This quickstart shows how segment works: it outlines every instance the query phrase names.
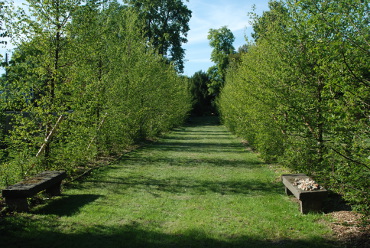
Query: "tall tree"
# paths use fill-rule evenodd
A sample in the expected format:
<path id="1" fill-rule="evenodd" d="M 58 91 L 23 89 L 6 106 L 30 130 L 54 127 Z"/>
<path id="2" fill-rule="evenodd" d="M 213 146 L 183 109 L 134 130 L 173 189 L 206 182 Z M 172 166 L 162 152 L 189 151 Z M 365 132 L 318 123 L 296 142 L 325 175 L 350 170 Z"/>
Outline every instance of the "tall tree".
<path id="1" fill-rule="evenodd" d="M 184 66 L 185 49 L 181 45 L 187 42 L 187 33 L 189 30 L 189 23 L 192 13 L 183 2 L 182 0 L 125 0 L 125 2 L 136 9 L 145 22 L 145 35 L 148 40 L 158 51 L 162 55 L 166 57 L 169 61 L 173 63 L 179 72 L 183 72 Z"/>
<path id="2" fill-rule="evenodd" d="M 210 29 L 209 31 L 208 38 L 210 46 L 213 48 L 211 55 L 211 60 L 216 64 L 210 68 L 209 67 L 208 73 L 211 79 L 210 92 L 211 94 L 218 95 L 220 90 L 224 84 L 227 68 L 229 64 L 229 55 L 235 53 L 235 49 L 233 45 L 235 38 L 233 34 L 230 29 L 225 26 L 218 29 Z"/>
<path id="3" fill-rule="evenodd" d="M 74 61 L 69 49 L 70 38 L 67 34 L 73 12 L 80 3 L 80 0 L 57 0 L 53 1 L 43 0 L 39 1 L 35 0 L 28 0 L 28 12 L 23 11 L 14 13 L 12 23 L 9 23 L 13 39 L 21 50 L 19 55 L 27 57 L 20 60 L 18 68 L 26 67 L 27 78 L 19 78 L 11 82 L 13 88 L 20 88 L 19 96 L 24 98 L 21 110 L 25 112 L 32 113 L 32 118 L 23 118 L 21 115 L 16 117 L 22 125 L 18 125 L 13 131 L 12 139 L 18 139 L 15 143 L 22 144 L 22 139 L 31 139 L 28 145 L 30 149 L 36 149 L 50 133 L 59 115 L 64 114 L 69 107 L 67 98 L 71 89 L 69 84 L 70 80 L 69 70 Z M 46 142 L 45 145 L 44 154 L 47 161 L 51 153 L 50 143 Z M 23 97 L 31 92 L 36 92 L 38 96 L 34 103 L 30 104 L 30 97 L 25 97 Z M 27 151 L 20 145 L 19 150 Z M 17 138 L 16 132 L 20 133 Z M 39 136 L 35 136 L 36 132 Z"/>

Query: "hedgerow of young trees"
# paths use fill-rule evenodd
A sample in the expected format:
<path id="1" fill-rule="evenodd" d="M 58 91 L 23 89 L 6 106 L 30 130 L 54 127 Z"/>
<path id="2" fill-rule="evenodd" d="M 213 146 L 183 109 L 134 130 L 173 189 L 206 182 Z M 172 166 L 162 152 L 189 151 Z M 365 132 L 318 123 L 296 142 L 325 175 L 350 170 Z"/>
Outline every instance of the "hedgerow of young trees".
<path id="1" fill-rule="evenodd" d="M 330 189 L 343 195 L 355 208 L 368 214 L 370 210 L 369 192 L 370 180 L 370 55 L 370 31 L 369 20 L 370 6 L 368 0 L 345 0 L 333 1 L 287 0 L 269 2 L 270 10 L 261 16 L 255 16 L 253 24 L 255 43 L 249 44 L 248 52 L 244 54 L 239 62 L 235 62 L 229 68 L 226 81 L 219 100 L 219 105 L 224 123 L 234 132 L 247 140 L 261 155 L 266 161 L 278 161 L 298 172 L 308 173 Z"/>
<path id="2" fill-rule="evenodd" d="M 187 78 L 179 76 L 174 66 L 160 54 L 144 36 L 143 30 L 145 22 L 134 8 L 111 1 L 102 1 L 90 0 L 83 2 L 76 0 L 57 0 L 53 1 L 41 0 L 28 0 L 29 11 L 9 9 L 6 24 L 13 41 L 17 46 L 10 62 L 6 67 L 6 75 L 2 79 L 2 89 L 6 95 L 7 102 L 1 105 L 11 120 L 11 129 L 5 136 L 5 145 L 1 151 L 7 155 L 2 157 L 0 172 L 0 185 L 12 184 L 24 176 L 48 169 L 75 171 L 102 157 L 121 153 L 136 142 L 145 139 L 151 138 L 181 123 L 186 117 L 191 107 L 191 100 Z"/>

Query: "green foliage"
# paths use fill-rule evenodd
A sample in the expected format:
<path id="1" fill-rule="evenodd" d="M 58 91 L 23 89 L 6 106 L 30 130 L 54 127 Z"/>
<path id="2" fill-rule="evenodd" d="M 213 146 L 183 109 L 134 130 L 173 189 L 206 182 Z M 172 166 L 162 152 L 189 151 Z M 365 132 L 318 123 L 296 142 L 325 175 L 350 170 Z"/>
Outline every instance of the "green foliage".
<path id="1" fill-rule="evenodd" d="M 226 84 L 222 92 L 218 103 L 224 123 L 235 133 L 248 140 L 249 144 L 260 152 L 261 156 L 267 161 L 274 161 L 284 148 L 285 140 L 281 129 L 276 121 L 279 116 L 270 114 L 276 107 L 275 103 L 277 99 L 269 87 L 272 82 L 273 84 L 273 79 L 268 78 L 268 74 L 257 72 L 256 67 L 267 69 L 266 60 L 266 56 L 258 56 L 263 53 L 262 46 L 250 46 L 250 51 L 242 56 L 242 62 L 239 64 L 236 63 L 229 69 L 226 80 Z M 274 54 L 265 54 L 270 59 L 274 59 Z M 260 80 L 258 84 L 255 84 L 255 80 Z"/>
<path id="2" fill-rule="evenodd" d="M 6 122 L 6 118 L 4 112 L 3 112 L 6 108 L 6 92 L 4 88 L 4 83 L 0 78 L 0 163 L 3 163 L 2 162 L 6 156 L 6 153 L 5 148 L 6 148 L 4 139 L 5 137 Z M 2 2 L 0 2 L 0 45 L 4 47 L 7 43 L 7 41 L 3 38 L 7 37 L 7 33 L 3 23 L 5 10 L 4 12 L 4 10 L 6 7 L 6 3 Z M 4 66 L 6 61 L 0 63 L 0 67 Z M 0 54 L 0 55 L 0 60 L 4 59 L 2 54 Z M 7 56 L 6 54 L 6 58 L 7 60 Z"/>
<path id="3" fill-rule="evenodd" d="M 210 83 L 210 79 L 207 73 L 201 71 L 194 73 L 194 74 L 190 79 L 190 87 L 191 94 L 193 98 L 193 109 L 192 114 L 199 116 L 205 115 L 209 115 L 216 112 L 216 111 L 213 105 L 215 100 L 213 96 L 209 94 L 209 89 L 208 87 Z"/>
<path id="4" fill-rule="evenodd" d="M 289 1 L 283 2 L 270 2 L 271 10 L 256 18 L 254 23 L 256 43 L 229 72 L 226 84 L 219 103 L 224 122 L 234 131 L 249 141 L 261 154 L 263 158 L 278 160 L 297 171 L 304 172 L 316 177 L 333 190 L 341 193 L 356 208 L 369 214 L 369 181 L 370 166 L 368 157 L 369 151 L 369 117 L 370 113 L 369 102 L 370 96 L 369 57 L 369 6 L 368 1 L 330 1 Z"/>
<path id="5" fill-rule="evenodd" d="M 230 29 L 225 26 L 218 29 L 210 29 L 207 39 L 210 41 L 210 45 L 213 49 L 211 55 L 211 60 L 216 64 L 210 68 L 209 67 L 208 73 L 210 78 L 211 78 L 209 86 L 209 92 L 214 95 L 218 95 L 220 91 L 224 84 L 226 73 L 229 63 L 229 55 L 235 53 L 235 49 L 233 45 L 235 38 L 233 34 Z"/>
<path id="6" fill-rule="evenodd" d="M 19 23 L 32 22 L 24 31 L 28 36 L 20 33 L 18 48 L 6 70 L 8 77 L 3 79 L 10 95 L 7 108 L 12 111 L 12 129 L 7 138 L 7 149 L 10 153 L 3 167 L 0 185 L 13 183 L 25 175 L 47 169 L 62 169 L 71 172 L 87 166 L 101 157 L 121 153 L 135 142 L 153 137 L 181 123 L 190 111 L 191 103 L 187 80 L 178 76 L 173 66 L 169 64 L 148 45 L 143 36 L 141 20 L 136 12 L 115 2 L 101 3 L 89 1 L 82 5 L 78 2 L 70 1 L 57 1 L 52 4 L 30 1 L 31 13 L 35 18 L 19 13 L 19 22 L 13 15 L 13 30 L 19 30 Z"/>
<path id="7" fill-rule="evenodd" d="M 175 65 L 175 67 L 179 72 L 183 72 L 184 64 L 185 49 L 181 45 L 187 42 L 187 33 L 189 30 L 189 23 L 192 13 L 183 2 L 182 0 L 125 0 L 124 2 L 128 3 L 131 6 L 139 13 L 141 19 L 145 21 L 144 28 L 144 35 L 148 40 L 158 51 L 162 55 Z"/>
<path id="8" fill-rule="evenodd" d="M 6 29 L 4 28 L 4 24 L 3 22 L 5 14 L 4 15 L 6 7 L 7 9 L 7 5 L 4 1 L 0 2 L 0 39 L 0 45 L 2 45 L 3 46 L 7 44 L 7 41 L 3 39 L 8 36 Z M 0 55 L 0 59 L 2 59 L 3 55 L 1 53 Z"/>
<path id="9" fill-rule="evenodd" d="M 208 36 L 208 40 L 210 40 L 210 45 L 213 49 L 211 55 L 211 60 L 215 63 L 220 65 L 221 66 L 225 66 L 227 63 L 227 59 L 228 55 L 234 53 L 235 51 L 233 44 L 235 38 L 232 32 L 225 26 L 224 26 L 219 29 L 210 29 Z"/>
<path id="10" fill-rule="evenodd" d="M 6 118 L 4 113 L 3 112 L 3 108 L 4 107 L 0 106 L 0 163 L 1 163 L 5 160 L 6 156 L 6 152 L 5 147 L 6 149 L 5 137 L 6 133 L 5 132 Z"/>

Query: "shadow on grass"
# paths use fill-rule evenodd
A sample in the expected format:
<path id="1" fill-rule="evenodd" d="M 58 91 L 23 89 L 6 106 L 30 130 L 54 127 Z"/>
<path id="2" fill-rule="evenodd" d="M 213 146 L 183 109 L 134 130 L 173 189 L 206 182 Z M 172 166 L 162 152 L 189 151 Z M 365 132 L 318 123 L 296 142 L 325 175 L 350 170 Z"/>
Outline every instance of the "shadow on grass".
<path id="1" fill-rule="evenodd" d="M 132 152 L 121 158 L 122 163 L 132 163 L 136 164 L 153 163 L 167 163 L 168 165 L 181 166 L 189 166 L 196 165 L 200 163 L 206 163 L 212 166 L 235 167 L 248 167 L 253 168 L 257 165 L 261 165 L 265 163 L 256 157 L 252 159 L 245 159 L 245 155 L 252 153 L 250 150 L 244 148 L 241 144 L 235 143 L 235 141 L 228 143 L 224 143 L 216 140 L 213 142 L 197 142 L 190 138 L 188 143 L 186 138 L 181 139 L 172 137 L 168 138 L 166 137 L 160 142 L 155 143 Z M 177 158 L 172 158 L 168 156 L 167 152 L 176 152 Z M 200 158 L 199 159 L 193 158 L 188 158 L 195 155 L 192 153 L 203 154 L 207 156 L 195 156 Z M 153 150 L 154 152 L 155 156 L 151 155 Z M 242 155 L 242 157 L 238 157 L 238 155 Z"/>
<path id="2" fill-rule="evenodd" d="M 135 176 L 131 175 L 126 177 L 110 177 L 109 180 L 96 180 L 92 179 L 84 181 L 93 184 L 97 187 L 109 188 L 114 194 L 121 194 L 130 189 L 138 189 L 147 191 L 152 193 L 160 191 L 170 193 L 174 193 L 178 194 L 181 193 L 197 195 L 202 195 L 210 193 L 216 193 L 222 195 L 226 195 L 243 194 L 247 196 L 262 196 L 274 194 L 281 194 L 282 188 L 280 185 L 269 182 L 265 182 L 258 180 L 229 181 L 215 180 L 196 180 L 192 178 L 182 177 L 174 177 L 163 179 L 148 177 L 143 175 Z M 90 187 L 90 184 L 85 185 L 83 184 L 79 187 Z"/>
<path id="3" fill-rule="evenodd" d="M 204 116 L 200 117 L 190 117 L 187 121 L 186 126 L 215 126 L 220 125 L 220 120 L 218 116 Z"/>
<path id="4" fill-rule="evenodd" d="M 199 131 L 192 129 L 185 129 L 185 130 L 172 133 L 173 134 L 162 138 L 162 140 L 144 148 L 144 151 L 154 149 L 155 151 L 168 152 L 185 152 L 209 153 L 207 154 L 216 153 L 233 153 L 238 154 L 245 153 L 245 154 L 250 152 L 242 144 L 237 142 L 230 134 L 228 131 L 212 131 L 208 132 L 203 130 Z"/>
<path id="5" fill-rule="evenodd" d="M 110 225 L 90 225 L 78 220 L 70 224 L 62 217 L 71 216 L 79 212 L 83 206 L 97 200 L 101 195 L 85 194 L 80 195 L 66 195 L 55 199 L 45 206 L 41 206 L 33 211 L 33 215 L 19 214 L 9 217 L 0 218 L 0 246 L 9 248 L 18 247 L 24 248 L 29 247 L 82 248 L 86 247 L 93 248 L 97 247 L 112 248 L 120 247 L 137 248 L 168 248 L 172 247 L 176 248 L 189 247 L 197 248 L 210 247 L 224 248 L 235 247 L 261 247 L 265 248 L 288 247 L 300 248 L 307 247 L 334 247 L 330 240 L 326 240 L 321 237 L 312 237 L 306 240 L 264 240 L 264 233 L 254 236 L 246 236 L 238 235 L 217 237 L 198 229 L 185 229 L 175 233 L 160 232 L 158 226 L 154 226 L 149 222 L 144 222 L 139 218 L 133 222 L 117 217 L 117 223 Z M 216 193 L 221 195 L 230 194 L 242 194 L 254 197 L 269 194 L 280 194 L 283 190 L 275 184 L 258 180 L 224 180 L 216 178 L 212 180 L 202 180 L 197 177 L 179 177 L 157 178 L 146 175 L 128 174 L 124 176 L 115 176 L 105 177 L 104 170 L 122 169 L 122 166 L 110 166 L 101 171 L 83 182 L 74 184 L 72 188 L 89 188 L 93 187 L 107 189 L 114 193 L 124 193 L 129 189 L 145 190 L 160 197 L 158 192 L 175 193 L 198 194 Z M 166 155 L 158 155 L 153 157 L 137 156 L 133 155 L 126 158 L 122 161 L 127 161 L 123 165 L 135 167 L 152 163 L 165 163 L 172 166 L 190 166 L 194 165 L 201 166 L 204 162 L 209 166 L 225 166 L 253 168 L 255 166 L 260 166 L 256 159 L 246 165 L 244 160 L 233 159 L 199 158 L 188 158 L 183 156 L 175 159 L 166 157 Z M 181 147 L 181 142 L 177 142 L 173 139 L 169 142 L 155 144 L 155 150 L 177 149 L 181 150 L 185 149 L 195 151 L 199 148 L 216 150 L 224 148 L 229 151 L 226 145 L 213 143 L 203 144 L 196 143 L 194 138 L 186 147 Z M 218 125 L 218 119 L 214 118 L 206 122 L 201 121 L 205 125 Z M 231 145 L 231 151 L 235 147 Z"/>
<path id="6" fill-rule="evenodd" d="M 220 167 L 229 168 L 233 167 L 238 168 L 245 168 L 249 169 L 260 168 L 264 163 L 260 160 L 251 160 L 246 163 L 245 160 L 233 159 L 209 158 L 186 158 L 182 157 L 176 158 L 164 157 L 166 156 L 160 157 L 135 158 L 126 159 L 126 163 L 132 165 L 138 165 L 157 164 L 155 163 L 161 164 L 165 164 L 169 166 L 190 167 L 194 166 L 199 167 L 206 164 L 207 166 L 214 167 Z"/>
<path id="7" fill-rule="evenodd" d="M 55 198 L 51 201 L 45 206 L 43 206 L 36 208 L 37 209 L 33 211 L 33 213 L 38 214 L 43 214 L 63 216 L 71 216 L 79 212 L 82 207 L 96 200 L 101 197 L 100 195 L 86 194 L 82 194 L 80 195 L 64 195 L 57 198 Z"/>
<path id="8" fill-rule="evenodd" d="M 204 134 L 200 134 L 195 136 L 191 134 L 196 132 L 191 132 L 188 136 L 186 133 L 182 132 L 181 133 L 177 132 L 177 135 L 173 135 L 166 137 L 165 136 L 165 140 L 176 140 L 180 141 L 193 140 L 191 141 L 201 140 L 208 139 L 206 140 L 223 139 L 230 139 L 230 133 L 223 132 L 218 134 L 215 133 L 204 135 L 205 132 L 200 132 Z"/>
<path id="9" fill-rule="evenodd" d="M 203 143 L 189 142 L 185 143 L 177 142 L 164 142 L 160 143 L 157 143 L 155 146 L 157 150 L 168 151 L 173 151 L 194 152 L 205 152 L 209 153 L 216 152 L 242 153 L 247 153 L 247 151 L 242 149 L 244 148 L 241 145 L 237 144 L 225 144 L 214 142 L 216 143 Z"/>
<path id="10" fill-rule="evenodd" d="M 16 216 L 16 217 L 0 219 L 0 229 L 1 233 L 0 240 L 1 247 L 14 248 L 22 248 L 31 247 L 46 248 L 55 247 L 71 248 L 75 247 L 82 248 L 86 247 L 93 248 L 117 248 L 121 247 L 136 248 L 180 248 L 184 247 L 201 248 L 207 247 L 228 248 L 236 247 L 241 248 L 256 248 L 261 247 L 265 248 L 290 247 L 294 248 L 315 247 L 335 247 L 333 243 L 320 237 L 314 237 L 309 240 L 276 240 L 272 241 L 263 239 L 263 233 L 258 237 L 239 236 L 227 237 L 219 237 L 215 238 L 201 230 L 184 230 L 180 233 L 172 234 L 164 233 L 153 230 L 150 226 L 146 226 L 136 222 L 120 225 L 99 225 L 91 226 L 87 229 L 83 224 L 75 224 L 73 233 L 62 233 L 58 218 L 54 216 L 46 216 L 41 219 L 25 216 Z"/>

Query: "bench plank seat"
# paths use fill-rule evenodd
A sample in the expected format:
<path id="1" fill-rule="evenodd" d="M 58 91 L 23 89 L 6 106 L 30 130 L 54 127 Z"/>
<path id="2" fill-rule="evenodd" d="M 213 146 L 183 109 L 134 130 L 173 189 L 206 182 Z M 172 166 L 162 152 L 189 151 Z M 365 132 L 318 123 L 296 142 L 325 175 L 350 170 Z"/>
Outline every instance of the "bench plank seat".
<path id="1" fill-rule="evenodd" d="M 311 191 L 302 190 L 295 185 L 294 184 L 295 179 L 299 178 L 300 179 L 308 179 L 313 180 L 305 174 L 300 173 L 298 174 L 283 174 L 281 177 L 283 183 L 285 187 L 285 191 L 287 195 L 293 195 L 299 200 L 300 204 L 300 209 L 301 213 L 305 214 L 311 211 L 314 212 L 318 212 L 322 210 L 322 203 L 327 197 L 328 192 L 324 188 Z"/>
<path id="2" fill-rule="evenodd" d="M 5 199 L 6 203 L 11 210 L 20 211 L 28 211 L 28 207 L 27 198 L 31 197 L 36 194 L 44 190 L 49 196 L 53 196 L 60 195 L 61 191 L 61 183 L 63 179 L 67 176 L 66 172 L 62 171 L 44 171 L 31 178 L 29 178 L 21 182 L 2 190 L 2 195 Z"/>

